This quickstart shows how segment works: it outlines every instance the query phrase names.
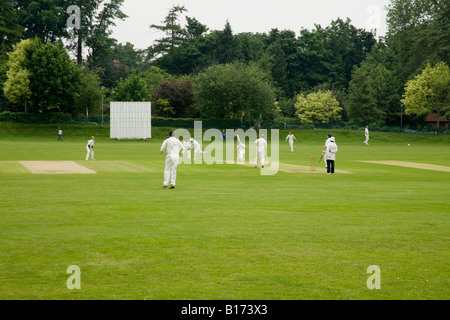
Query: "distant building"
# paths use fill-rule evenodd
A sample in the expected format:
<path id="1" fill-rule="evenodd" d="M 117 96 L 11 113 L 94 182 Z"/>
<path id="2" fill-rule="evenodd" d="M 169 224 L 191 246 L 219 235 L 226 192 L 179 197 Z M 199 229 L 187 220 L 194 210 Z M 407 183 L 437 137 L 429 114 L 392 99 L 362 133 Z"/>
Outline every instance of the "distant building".
<path id="1" fill-rule="evenodd" d="M 429 127 L 437 127 L 437 114 L 435 113 L 430 113 L 426 116 L 425 121 Z M 440 117 L 439 120 L 439 127 L 444 128 L 448 128 L 450 120 L 447 119 L 443 117 Z"/>

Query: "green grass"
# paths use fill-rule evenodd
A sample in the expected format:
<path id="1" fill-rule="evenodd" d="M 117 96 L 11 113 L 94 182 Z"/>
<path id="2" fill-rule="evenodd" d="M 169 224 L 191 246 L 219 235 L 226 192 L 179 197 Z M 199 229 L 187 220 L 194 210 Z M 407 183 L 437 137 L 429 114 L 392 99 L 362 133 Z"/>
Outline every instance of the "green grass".
<path id="1" fill-rule="evenodd" d="M 350 299 L 450 299 L 449 204 L 450 173 L 359 162 L 363 160 L 397 160 L 448 166 L 450 152 L 448 135 L 420 135 L 371 132 L 370 147 L 363 147 L 364 136 L 361 131 L 334 131 L 339 149 L 335 168 L 351 172 L 347 174 L 296 173 L 280 172 L 273 176 L 261 176 L 259 170 L 248 166 L 226 165 L 179 165 L 177 187 L 173 190 L 161 189 L 165 156 L 158 153 L 167 128 L 153 128 L 153 138 L 147 141 L 110 141 L 108 127 L 74 125 L 64 128 L 64 142 L 58 142 L 55 127 L 0 123 L 0 299 L 229 299 L 248 300 Z M 299 141 L 292 154 L 284 141 L 287 131 L 280 131 L 280 162 L 308 166 L 311 156 L 319 156 L 327 130 L 293 131 Z M 29 173 L 19 164 L 19 160 L 72 160 L 96 171 L 95 175 L 49 175 Z M 81 290 L 70 290 L 66 287 L 67 267 L 77 264 L 81 270 Z M 381 268 L 381 290 L 369 290 L 366 285 L 369 275 L 366 271 L 373 264 Z M 85 161 L 85 145 L 90 135 L 96 135 L 96 161 Z"/>

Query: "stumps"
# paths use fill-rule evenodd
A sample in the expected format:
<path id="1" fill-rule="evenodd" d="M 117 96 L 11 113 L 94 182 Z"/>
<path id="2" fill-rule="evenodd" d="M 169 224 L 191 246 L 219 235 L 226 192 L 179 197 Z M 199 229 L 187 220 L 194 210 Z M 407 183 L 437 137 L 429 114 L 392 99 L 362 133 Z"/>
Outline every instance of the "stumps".
<path id="1" fill-rule="evenodd" d="M 310 172 L 314 172 L 315 171 L 316 157 L 314 156 L 313 155 L 310 159 Z"/>

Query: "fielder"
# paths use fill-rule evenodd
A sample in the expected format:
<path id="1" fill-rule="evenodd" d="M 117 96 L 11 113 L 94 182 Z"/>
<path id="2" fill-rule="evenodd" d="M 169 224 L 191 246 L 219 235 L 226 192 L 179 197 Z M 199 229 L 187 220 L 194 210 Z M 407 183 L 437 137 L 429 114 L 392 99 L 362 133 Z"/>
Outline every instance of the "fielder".
<path id="1" fill-rule="evenodd" d="M 369 133 L 368 126 L 366 126 L 365 129 L 365 139 L 364 144 L 368 146 L 369 137 Z"/>
<path id="2" fill-rule="evenodd" d="M 190 148 L 191 150 L 191 145 L 187 137 L 183 143 L 184 149 L 183 147 L 182 154 L 183 158 L 186 155 L 189 160 L 191 159 L 191 153 Z"/>
<path id="3" fill-rule="evenodd" d="M 194 159 L 195 161 L 197 157 L 197 153 L 204 154 L 208 153 L 206 151 L 201 151 L 201 147 L 200 145 L 195 139 L 191 138 L 190 140 L 191 144 L 190 148 L 192 149 L 193 147 L 194 151 Z"/>
<path id="4" fill-rule="evenodd" d="M 168 187 L 169 183 L 169 178 L 171 183 L 170 190 L 175 188 L 177 172 L 177 167 L 179 159 L 179 152 L 184 149 L 183 144 L 178 139 L 173 136 L 173 130 L 169 130 L 169 138 L 164 141 L 162 145 L 160 150 L 160 154 L 162 154 L 166 148 L 167 154 L 165 162 L 164 178 L 163 187 L 164 188 Z"/>
<path id="5" fill-rule="evenodd" d="M 246 148 L 245 144 L 242 143 L 239 137 L 240 136 L 237 136 L 238 142 L 237 148 L 238 156 L 238 161 L 243 162 L 245 162 L 245 152 Z"/>
<path id="6" fill-rule="evenodd" d="M 89 160 L 89 155 L 91 155 L 91 160 L 95 160 L 94 157 L 94 142 L 95 138 L 93 135 L 89 141 L 88 139 L 88 142 L 86 146 L 87 153 L 86 156 L 86 160 Z"/>
<path id="7" fill-rule="evenodd" d="M 293 151 L 293 141 L 296 140 L 294 141 L 298 142 L 294 135 L 293 136 L 292 132 L 289 132 L 288 136 L 286 137 L 285 141 L 288 141 L 289 138 L 289 143 L 291 151 L 292 153 Z"/>
<path id="8" fill-rule="evenodd" d="M 58 141 L 63 141 L 62 136 L 63 133 L 61 128 L 59 126 L 58 128 L 58 134 L 59 138 L 58 136 Z"/>
<path id="9" fill-rule="evenodd" d="M 257 149 L 255 161 L 255 168 L 257 168 L 258 158 L 260 161 L 262 169 L 263 167 L 264 169 L 265 158 L 267 143 L 265 139 L 264 138 L 264 134 L 261 134 L 261 138 L 257 139 L 255 142 L 255 144 Z"/>

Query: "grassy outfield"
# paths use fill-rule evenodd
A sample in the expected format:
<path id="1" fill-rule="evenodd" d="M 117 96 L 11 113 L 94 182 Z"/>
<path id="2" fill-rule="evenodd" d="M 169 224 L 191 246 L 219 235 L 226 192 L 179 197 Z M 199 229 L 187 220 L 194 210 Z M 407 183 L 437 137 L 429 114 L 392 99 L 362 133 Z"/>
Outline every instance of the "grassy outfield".
<path id="1" fill-rule="evenodd" d="M 179 165 L 176 190 L 161 189 L 165 155 L 159 155 L 159 149 L 168 129 L 152 128 L 153 138 L 146 141 L 110 141 L 108 127 L 71 125 L 64 127 L 64 142 L 57 141 L 57 130 L 53 126 L 0 123 L 0 299 L 250 299 L 298 300 L 303 299 L 450 299 L 450 257 L 449 252 L 450 228 L 450 173 L 446 172 L 360 162 L 391 160 L 447 166 L 450 158 L 450 137 L 446 135 L 420 135 L 371 132 L 370 147 L 363 146 L 364 131 L 333 131 L 339 148 L 335 168 L 349 172 L 330 176 L 318 171 L 324 164 L 318 164 L 316 173 L 280 171 L 274 176 L 261 176 L 260 169 L 239 165 Z M 280 131 L 280 163 L 309 167 L 310 156 L 320 157 L 327 130 L 293 131 L 298 140 L 292 153 L 284 140 L 288 131 Z M 93 170 L 96 174 L 30 174 L 18 161 L 70 160 Z M 67 267 L 78 265 L 81 271 L 81 289 L 68 290 L 66 283 L 69 276 Z M 381 271 L 381 290 L 369 290 L 367 267 L 377 265 Z M 96 136 L 95 161 L 85 161 L 85 145 L 91 134 Z"/>

